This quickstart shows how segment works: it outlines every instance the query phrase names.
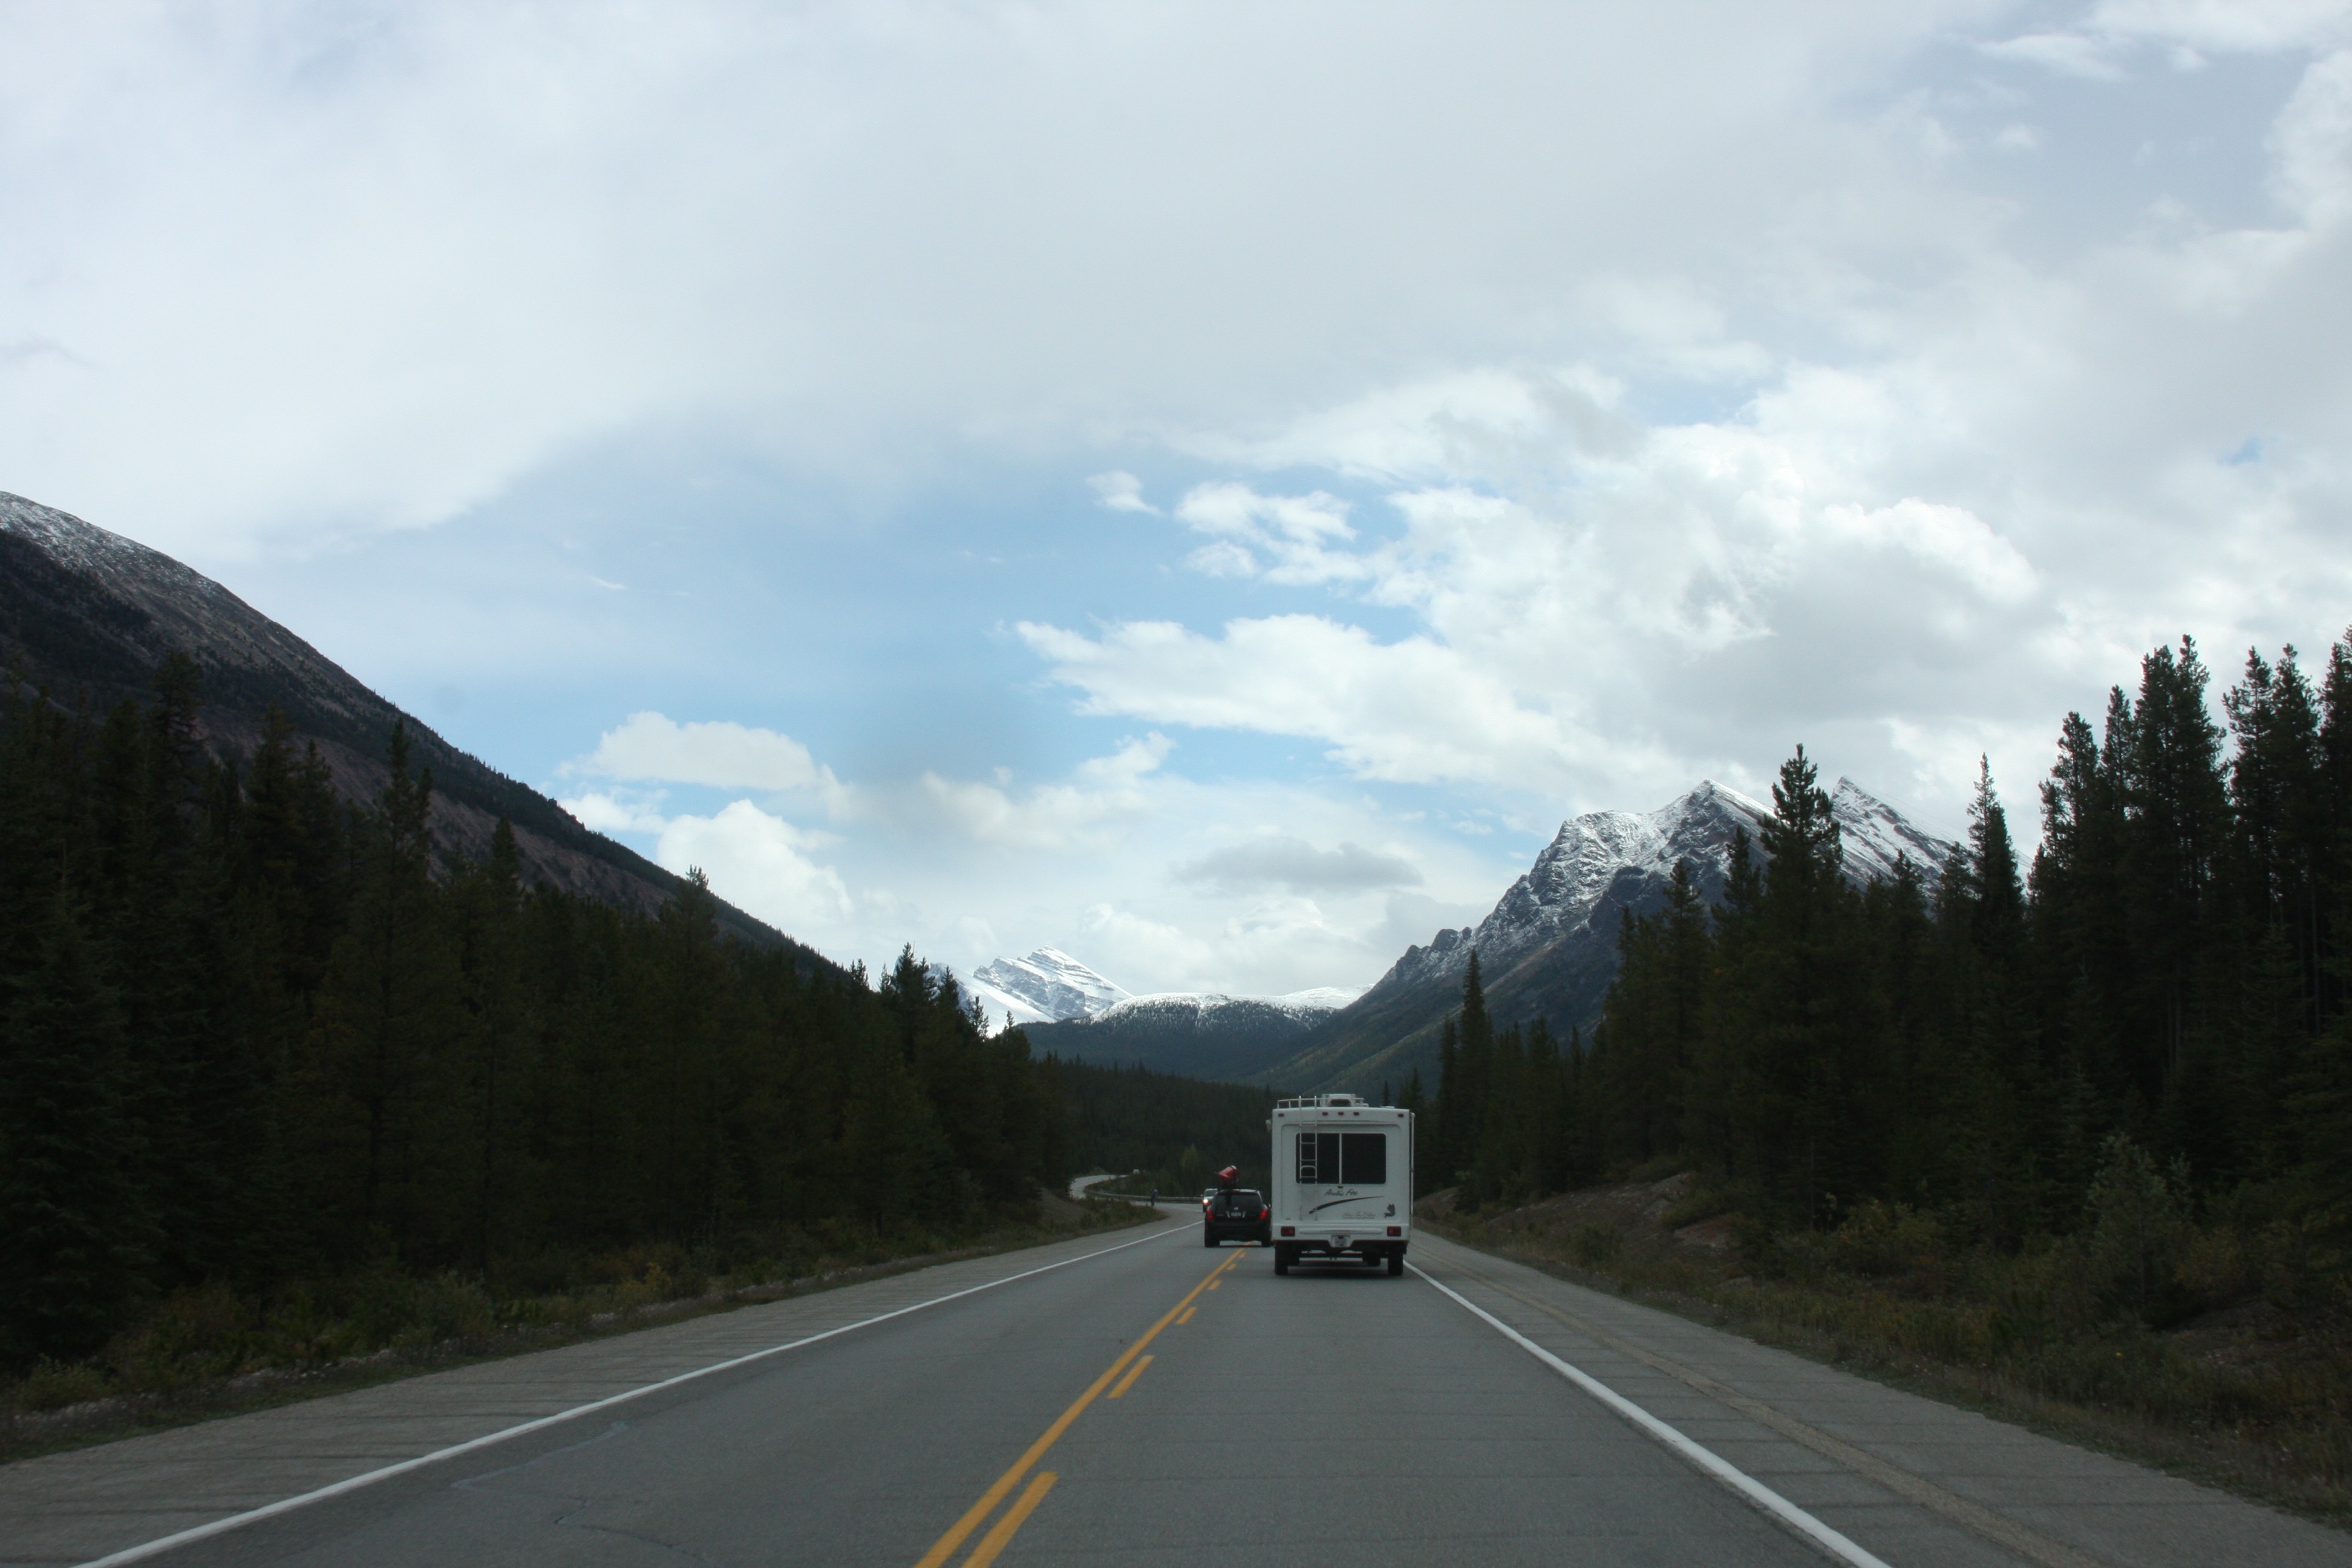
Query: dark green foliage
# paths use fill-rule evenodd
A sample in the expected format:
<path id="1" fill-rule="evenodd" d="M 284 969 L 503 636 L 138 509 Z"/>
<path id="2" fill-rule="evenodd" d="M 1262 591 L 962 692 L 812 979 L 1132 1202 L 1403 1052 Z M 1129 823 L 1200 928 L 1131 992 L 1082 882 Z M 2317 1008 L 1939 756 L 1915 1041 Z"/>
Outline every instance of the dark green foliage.
<path id="1" fill-rule="evenodd" d="M 1160 1190 L 1164 1194 L 1197 1194 L 1213 1183 L 1215 1173 L 1231 1164 L 1241 1168 L 1241 1184 L 1265 1190 L 1270 1183 L 1268 1125 L 1276 1094 L 1253 1086 L 1200 1081 L 1136 1068 L 1109 1068 L 1046 1058 L 1047 1065 L 1058 1074 L 1068 1106 L 1071 1168 L 1139 1173 L 1117 1185 L 1127 1191 Z"/>
<path id="2" fill-rule="evenodd" d="M 1018 1032 L 987 1038 L 961 998 L 908 952 L 877 989 L 783 948 L 735 941 L 699 873 L 653 919 L 522 884 L 515 835 L 503 821 L 481 864 L 436 863 L 433 780 L 394 726 L 387 787 L 364 811 L 341 805 L 315 749 L 300 755 L 278 715 L 242 769 L 215 763 L 198 743 L 195 668 L 167 660 L 149 702 L 79 715 L 19 689 L 0 711 L 0 1368 L 89 1352 L 163 1293 L 220 1289 L 266 1300 L 375 1269 L 412 1279 L 455 1269 L 477 1280 L 534 1278 L 592 1252 L 670 1247 L 706 1260 L 772 1255 L 786 1235 L 948 1235 L 1024 1214 L 1066 1174 L 1071 1134 L 1055 1066 L 1034 1059 Z"/>
<path id="3" fill-rule="evenodd" d="M 1926 867 L 1859 889 L 1844 878 L 1837 826 L 1802 748 L 1783 766 L 1761 844 L 1737 846 L 1723 904 L 1708 913 L 1680 868 L 1665 910 L 1622 925 L 1620 970 L 1589 1051 L 1490 1034 L 1473 970 L 1431 1115 L 1438 1157 L 1423 1165 L 1472 1209 L 1610 1175 L 1688 1167 L 1769 1235 L 1834 1230 L 1862 1205 L 1892 1201 L 1929 1215 L 1957 1243 L 2011 1252 L 2048 1236 L 2105 1236 L 2161 1195 L 2168 1215 L 2231 1205 L 2334 1247 L 2352 1226 L 2352 639 L 2336 645 L 2315 688 L 2290 647 L 2274 663 L 2252 653 L 2214 721 L 2205 666 L 2188 638 L 2145 658 L 2137 693 L 2111 692 L 2102 729 L 2070 713 L 2042 798 L 2044 831 L 2026 873 L 1989 769 L 1980 773 L 1966 837 L 1928 893 Z M 2114 1300 L 2143 1318 L 2164 1308 L 2145 1281 Z M 2143 1226 L 2136 1279 L 2165 1233 Z"/>

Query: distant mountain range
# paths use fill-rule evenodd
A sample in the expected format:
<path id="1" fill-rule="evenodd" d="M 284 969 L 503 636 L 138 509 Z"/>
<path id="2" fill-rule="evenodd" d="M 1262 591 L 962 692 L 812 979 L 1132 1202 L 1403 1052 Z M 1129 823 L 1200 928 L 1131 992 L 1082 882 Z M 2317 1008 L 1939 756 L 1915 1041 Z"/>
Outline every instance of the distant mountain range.
<path id="1" fill-rule="evenodd" d="M 1268 1063 L 1297 1048 L 1319 1025 L 1353 998 L 1350 991 L 1319 988 L 1282 996 L 1258 997 L 1205 994 L 1165 994 L 1129 998 L 1091 1017 L 1027 1026 L 1025 1031 L 1034 1049 L 1103 1065 L 1141 1066 L 1153 1070 L 1213 1080 L 1248 1081 L 1266 1079 Z"/>
<path id="2" fill-rule="evenodd" d="M 169 556 L 52 508 L 0 491 L 0 682 L 13 675 L 56 703 L 108 707 L 126 697 L 144 701 L 153 675 L 172 652 L 185 653 L 203 669 L 199 728 L 215 755 L 242 761 L 259 743 L 269 708 L 278 707 L 299 736 L 316 742 L 340 795 L 357 803 L 374 799 L 390 775 L 383 759 L 394 721 L 405 718 L 415 760 L 432 769 L 435 790 L 431 833 L 445 854 L 487 855 L 498 817 L 510 819 L 528 880 L 640 911 L 658 910 L 682 884 L 677 876 L 578 822 L 553 801 L 457 749 L 221 585 Z M 720 921 L 737 936 L 766 946 L 789 945 L 814 964 L 830 963 L 722 900 Z"/>
<path id="3" fill-rule="evenodd" d="M 1439 1026 L 1457 1006 L 1470 954 L 1477 952 L 1489 1010 L 1499 1025 L 1542 1018 L 1559 1034 L 1595 1023 L 1617 965 L 1617 936 L 1622 910 L 1643 916 L 1662 910 L 1674 864 L 1687 858 L 1701 896 L 1712 905 L 1723 896 L 1734 832 L 1744 827 L 1752 842 L 1773 815 L 1767 805 L 1708 780 L 1662 809 L 1646 814 L 1603 810 L 1570 819 L 1479 925 L 1439 931 L 1427 946 L 1411 946 L 1386 974 L 1357 1000 L 1321 1022 L 1296 1049 L 1250 1076 L 1286 1089 L 1367 1092 L 1401 1086 L 1416 1068 L 1433 1089 Z M 1907 856 L 1934 885 L 1953 845 L 1924 832 L 1847 778 L 1831 795 L 1850 878 L 1859 885 L 1893 874 L 1898 857 Z"/>
<path id="4" fill-rule="evenodd" d="M 1759 853 L 1769 806 L 1706 780 L 1657 812 L 1599 811 L 1570 819 L 1478 926 L 1440 931 L 1427 945 L 1412 945 L 1375 985 L 1360 994 L 1328 988 L 1270 998 L 1173 994 L 1135 997 L 1068 954 L 1051 948 L 982 966 L 961 984 L 984 1005 L 1023 1026 L 1034 1047 L 1095 1063 L 1139 1065 L 1192 1077 L 1252 1081 L 1304 1092 L 1400 1090 L 1416 1068 L 1433 1089 L 1440 1026 L 1457 1008 L 1470 954 L 1478 953 L 1489 1009 L 1500 1026 L 1542 1018 L 1559 1035 L 1596 1023 L 1615 969 L 1621 913 L 1645 915 L 1663 910 L 1675 863 L 1688 859 L 1700 897 L 1711 905 L 1722 899 L 1735 832 L 1744 828 Z M 1850 879 L 1859 885 L 1890 876 L 1906 856 L 1933 887 L 1954 845 L 1925 832 L 1849 779 L 1840 779 L 1831 796 Z"/>
<path id="5" fill-rule="evenodd" d="M 1205 1079 L 1242 1079 L 1255 1076 L 1326 1017 L 1353 999 L 1354 992 L 1327 987 L 1277 997 L 1238 996 L 1217 994 L 1161 994 L 1136 996 L 1057 948 L 1041 948 L 1020 959 L 998 959 L 957 980 L 966 995 L 1010 1023 L 1022 1026 L 1034 1049 L 1090 1063 L 1142 1067 Z"/>

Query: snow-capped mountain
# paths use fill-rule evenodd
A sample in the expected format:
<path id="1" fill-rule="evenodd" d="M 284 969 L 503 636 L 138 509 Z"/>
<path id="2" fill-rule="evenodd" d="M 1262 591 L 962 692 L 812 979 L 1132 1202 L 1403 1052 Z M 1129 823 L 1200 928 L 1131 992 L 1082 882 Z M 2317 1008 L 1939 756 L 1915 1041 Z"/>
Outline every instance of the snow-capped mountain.
<path id="1" fill-rule="evenodd" d="M 1131 994 L 1060 950 L 1042 946 L 1024 958 L 996 960 L 977 969 L 961 982 L 967 994 L 977 1000 L 993 1015 L 1005 1015 L 1014 1026 L 1092 1017 L 1131 997 Z"/>
<path id="2" fill-rule="evenodd" d="M 1735 833 L 1743 828 L 1760 854 L 1760 831 L 1773 815 L 1763 804 L 1710 780 L 1654 812 L 1599 811 L 1570 819 L 1477 926 L 1438 931 L 1429 944 L 1411 946 L 1386 975 L 1353 1004 L 1333 1016 L 1274 1074 L 1286 1087 L 1362 1090 L 1433 1059 L 1438 1024 L 1455 1005 L 1471 952 L 1477 952 L 1491 1009 L 1499 1021 L 1541 1017 L 1561 1032 L 1593 1022 L 1616 967 L 1616 939 L 1622 910 L 1647 915 L 1663 906 L 1675 863 L 1688 859 L 1700 897 L 1711 903 L 1722 897 Z M 1861 884 L 1893 874 L 1899 857 L 1908 856 L 1932 887 L 1954 846 L 1918 828 L 1849 779 L 1840 779 L 1831 796 L 1850 879 Z"/>
<path id="3" fill-rule="evenodd" d="M 1283 995 L 1263 997 L 1209 993 L 1167 993 L 1129 997 L 1092 1016 L 1091 1023 L 1108 1024 L 1131 1016 L 1183 1013 L 1206 1021 L 1238 1008 L 1266 1009 L 1312 1023 L 1352 1002 L 1360 992 L 1334 987 L 1319 987 Z"/>
<path id="4" fill-rule="evenodd" d="M 1860 884 L 1894 876 L 1898 857 L 1906 856 L 1919 868 L 1928 887 L 1939 883 L 1941 871 L 1955 845 L 1919 830 L 1891 806 L 1868 795 L 1848 778 L 1841 777 L 1832 795 L 1832 813 L 1839 824 L 1848 877 Z"/>
<path id="5" fill-rule="evenodd" d="M 992 1020 L 1024 1027 L 1034 1050 L 1105 1065 L 1144 1066 L 1153 1070 L 1210 1079 L 1248 1079 L 1294 1050 L 1306 1035 L 1356 998 L 1357 992 L 1329 986 L 1277 996 L 1245 996 L 1209 993 L 1169 993 L 1135 996 L 1066 952 L 1045 946 L 1020 959 L 998 959 L 957 980 L 965 995 L 985 1008 Z"/>
<path id="6" fill-rule="evenodd" d="M 1091 1016 L 1026 1027 L 1033 1048 L 1104 1065 L 1135 1066 L 1205 1079 L 1244 1080 L 1260 1078 L 1270 1065 L 1294 1052 L 1310 1031 L 1354 999 L 1356 992 L 1327 987 L 1271 997 L 1174 993 L 1128 998 Z"/>
<path id="7" fill-rule="evenodd" d="M 1677 860 L 1687 859 L 1703 900 L 1716 902 L 1727 878 L 1733 833 L 1743 828 L 1760 854 L 1760 831 L 1773 817 L 1769 806 L 1714 781 L 1703 781 L 1685 795 L 1652 813 L 1600 810 L 1564 822 L 1557 836 L 1477 927 L 1439 931 L 1429 946 L 1410 948 L 1391 974 L 1406 982 L 1462 974 L 1474 950 L 1490 984 L 1535 952 L 1580 930 L 1607 904 L 1607 938 L 1614 942 L 1616 910 L 1631 906 L 1640 912 L 1646 895 L 1662 895 Z M 1898 855 L 1908 855 L 1932 886 L 1953 846 L 1923 832 L 1853 782 L 1841 777 L 1831 797 L 1850 878 L 1860 884 L 1893 874 Z"/>

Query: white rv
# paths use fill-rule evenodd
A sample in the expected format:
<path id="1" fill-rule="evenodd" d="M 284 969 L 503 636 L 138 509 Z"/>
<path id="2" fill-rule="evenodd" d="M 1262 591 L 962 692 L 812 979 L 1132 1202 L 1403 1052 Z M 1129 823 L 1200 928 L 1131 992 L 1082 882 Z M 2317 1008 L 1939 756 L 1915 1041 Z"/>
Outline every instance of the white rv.
<path id="1" fill-rule="evenodd" d="M 1355 1258 L 1375 1266 L 1384 1260 L 1391 1275 L 1402 1275 L 1411 1235 L 1414 1176 L 1413 1113 L 1403 1109 L 1378 1106 L 1349 1093 L 1277 1100 L 1268 1125 L 1272 1135 L 1272 1223 L 1276 1273 L 1285 1274 L 1302 1258 Z"/>

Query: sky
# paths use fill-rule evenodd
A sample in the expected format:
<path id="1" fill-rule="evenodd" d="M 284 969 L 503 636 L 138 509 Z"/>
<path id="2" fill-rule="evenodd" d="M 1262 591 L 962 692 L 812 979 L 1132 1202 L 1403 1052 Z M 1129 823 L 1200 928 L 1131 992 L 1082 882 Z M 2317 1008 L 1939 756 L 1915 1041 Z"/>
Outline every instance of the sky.
<path id="1" fill-rule="evenodd" d="M 882 965 L 904 945 L 961 969 L 1052 944 L 1135 992 L 1366 986 L 1412 942 L 1479 918 L 1570 815 L 1660 806 L 1706 776 L 1760 796 L 1795 744 L 1942 835 L 1957 833 L 1981 757 L 2028 838 L 2060 721 L 2189 633 L 2227 684 L 2252 647 L 2322 657 L 2352 612 L 2352 5 L 2306 0 L 2086 4 L 1274 4 L 76 3 L 0 0 L 0 485 L 187 560 L 497 768 L 829 954 Z"/>

